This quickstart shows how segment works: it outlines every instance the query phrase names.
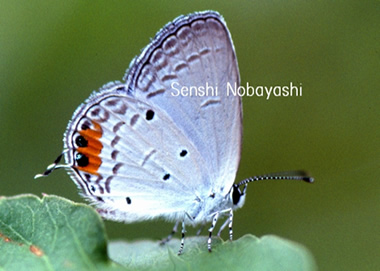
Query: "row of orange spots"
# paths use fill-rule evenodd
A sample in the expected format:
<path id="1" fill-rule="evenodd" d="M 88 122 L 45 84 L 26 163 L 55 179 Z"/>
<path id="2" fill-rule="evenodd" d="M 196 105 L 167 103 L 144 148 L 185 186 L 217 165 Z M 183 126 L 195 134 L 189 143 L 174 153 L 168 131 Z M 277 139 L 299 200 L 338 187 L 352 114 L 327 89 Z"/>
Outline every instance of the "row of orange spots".
<path id="1" fill-rule="evenodd" d="M 87 147 L 78 147 L 77 152 L 82 154 L 86 156 L 88 160 L 88 164 L 85 166 L 76 166 L 76 168 L 80 170 L 91 174 L 98 175 L 98 170 L 102 162 L 99 156 L 103 147 L 103 146 L 99 139 L 102 137 L 103 132 L 101 126 L 96 122 L 92 120 L 92 122 L 94 129 L 89 128 L 84 130 L 79 131 L 79 133 L 87 142 Z"/>

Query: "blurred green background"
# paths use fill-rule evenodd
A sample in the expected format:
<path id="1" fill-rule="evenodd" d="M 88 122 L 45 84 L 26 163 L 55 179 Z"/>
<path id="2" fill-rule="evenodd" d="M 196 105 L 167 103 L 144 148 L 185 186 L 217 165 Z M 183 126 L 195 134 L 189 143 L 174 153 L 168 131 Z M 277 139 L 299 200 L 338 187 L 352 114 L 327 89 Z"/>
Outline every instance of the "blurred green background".
<path id="1" fill-rule="evenodd" d="M 54 172 L 49 178 L 34 180 L 33 175 L 43 172 L 62 150 L 62 139 L 66 126 L 74 111 L 93 91 L 110 81 L 121 80 L 130 62 L 150 40 L 161 27 L 179 15 L 201 10 L 212 9 L 219 11 L 227 22 L 235 44 L 243 85 L 248 81 L 252 85 L 285 85 L 292 81 L 303 86 L 303 97 L 271 98 L 244 97 L 244 138 L 241 162 L 237 180 L 253 175 L 296 169 L 308 169 L 317 181 L 313 184 L 269 181 L 249 185 L 246 206 L 235 214 L 235 239 L 249 232 L 257 235 L 274 234 L 299 242 L 311 250 L 321 270 L 380 270 L 380 168 L 380 103 L 380 1 L 194 1 L 190 2 L 150 1 L 0 1 L 0 195 L 14 195 L 24 193 L 60 195 L 76 201 L 81 201 L 75 186 L 63 170 Z M 160 239 L 168 234 L 173 225 L 160 221 L 130 224 L 106 222 L 107 232 L 111 239 Z"/>

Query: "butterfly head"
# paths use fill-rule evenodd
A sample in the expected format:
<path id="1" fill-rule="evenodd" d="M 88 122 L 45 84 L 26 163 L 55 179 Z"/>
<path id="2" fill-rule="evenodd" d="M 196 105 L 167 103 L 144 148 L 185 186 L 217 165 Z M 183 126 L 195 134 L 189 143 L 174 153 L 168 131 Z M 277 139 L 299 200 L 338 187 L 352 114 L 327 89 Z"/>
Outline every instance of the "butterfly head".
<path id="1" fill-rule="evenodd" d="M 256 181 L 267 180 L 297 180 L 304 181 L 310 183 L 314 183 L 314 178 L 310 177 L 306 172 L 302 171 L 292 171 L 294 172 L 276 173 L 267 175 L 259 176 L 254 176 L 246 179 L 232 186 L 228 194 L 229 200 L 232 204 L 232 209 L 234 210 L 240 208 L 244 205 L 246 195 L 247 185 L 252 182 Z M 242 191 L 239 187 L 243 186 Z"/>
<path id="2" fill-rule="evenodd" d="M 246 194 L 247 185 L 246 183 L 241 191 L 239 184 L 234 184 L 231 188 L 229 193 L 228 195 L 229 199 L 232 204 L 232 209 L 235 210 L 242 207 L 244 205 Z"/>

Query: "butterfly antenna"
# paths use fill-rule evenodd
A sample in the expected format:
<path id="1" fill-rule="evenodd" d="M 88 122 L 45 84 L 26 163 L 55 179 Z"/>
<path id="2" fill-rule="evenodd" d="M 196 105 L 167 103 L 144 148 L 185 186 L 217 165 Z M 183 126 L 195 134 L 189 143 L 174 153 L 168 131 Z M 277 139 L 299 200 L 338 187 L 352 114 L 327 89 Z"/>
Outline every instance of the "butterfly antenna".
<path id="1" fill-rule="evenodd" d="M 57 157 L 53 163 L 49 165 L 44 173 L 40 174 L 36 174 L 34 178 L 35 179 L 47 176 L 55 170 L 55 169 L 64 168 L 68 167 L 68 165 L 57 164 L 61 161 L 61 160 L 63 156 L 67 150 L 65 150 Z"/>
<path id="2" fill-rule="evenodd" d="M 295 171 L 291 172 L 277 173 L 250 177 L 238 183 L 237 186 L 245 185 L 251 182 L 257 181 L 268 180 L 297 180 L 304 181 L 309 183 L 313 183 L 314 182 L 314 178 L 307 175 L 308 174 L 304 171 Z M 288 173 L 295 174 L 293 175 L 289 175 L 290 174 Z M 288 175 L 280 175 L 282 174 L 288 174 Z"/>

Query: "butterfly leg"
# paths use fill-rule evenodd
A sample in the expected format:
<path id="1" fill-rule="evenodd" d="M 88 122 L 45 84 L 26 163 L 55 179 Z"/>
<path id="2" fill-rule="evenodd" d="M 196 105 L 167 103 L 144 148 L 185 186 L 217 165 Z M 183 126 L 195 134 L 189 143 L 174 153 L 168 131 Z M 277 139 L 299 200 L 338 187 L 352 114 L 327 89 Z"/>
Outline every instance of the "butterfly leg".
<path id="1" fill-rule="evenodd" d="M 161 240 L 160 245 L 163 245 L 170 241 L 175 234 L 177 233 L 177 229 L 178 227 L 179 221 L 177 221 L 174 226 L 171 232 L 165 239 Z"/>
<path id="2" fill-rule="evenodd" d="M 218 212 L 214 215 L 211 226 L 209 229 L 208 247 L 208 249 L 209 252 L 213 251 L 211 249 L 212 237 L 212 233 L 214 229 L 217 222 L 219 216 L 219 212 Z"/>
<path id="3" fill-rule="evenodd" d="M 202 224 L 201 226 L 196 233 L 197 236 L 199 236 L 203 230 L 205 226 L 205 224 Z"/>
<path id="4" fill-rule="evenodd" d="M 233 222 L 233 211 L 231 208 L 229 215 L 229 216 L 220 228 L 218 233 L 217 236 L 220 237 L 221 233 L 227 225 L 228 223 L 229 227 L 229 237 L 232 242 L 233 236 L 232 224 Z"/>
<path id="5" fill-rule="evenodd" d="M 218 237 L 220 237 L 221 233 L 227 225 L 230 220 L 228 217 L 227 219 L 220 228 L 217 234 Z"/>
<path id="6" fill-rule="evenodd" d="M 185 234 L 186 230 L 185 229 L 185 221 L 182 221 L 182 234 L 180 248 L 178 252 L 178 255 L 181 255 L 183 251 L 184 247 Z"/>

